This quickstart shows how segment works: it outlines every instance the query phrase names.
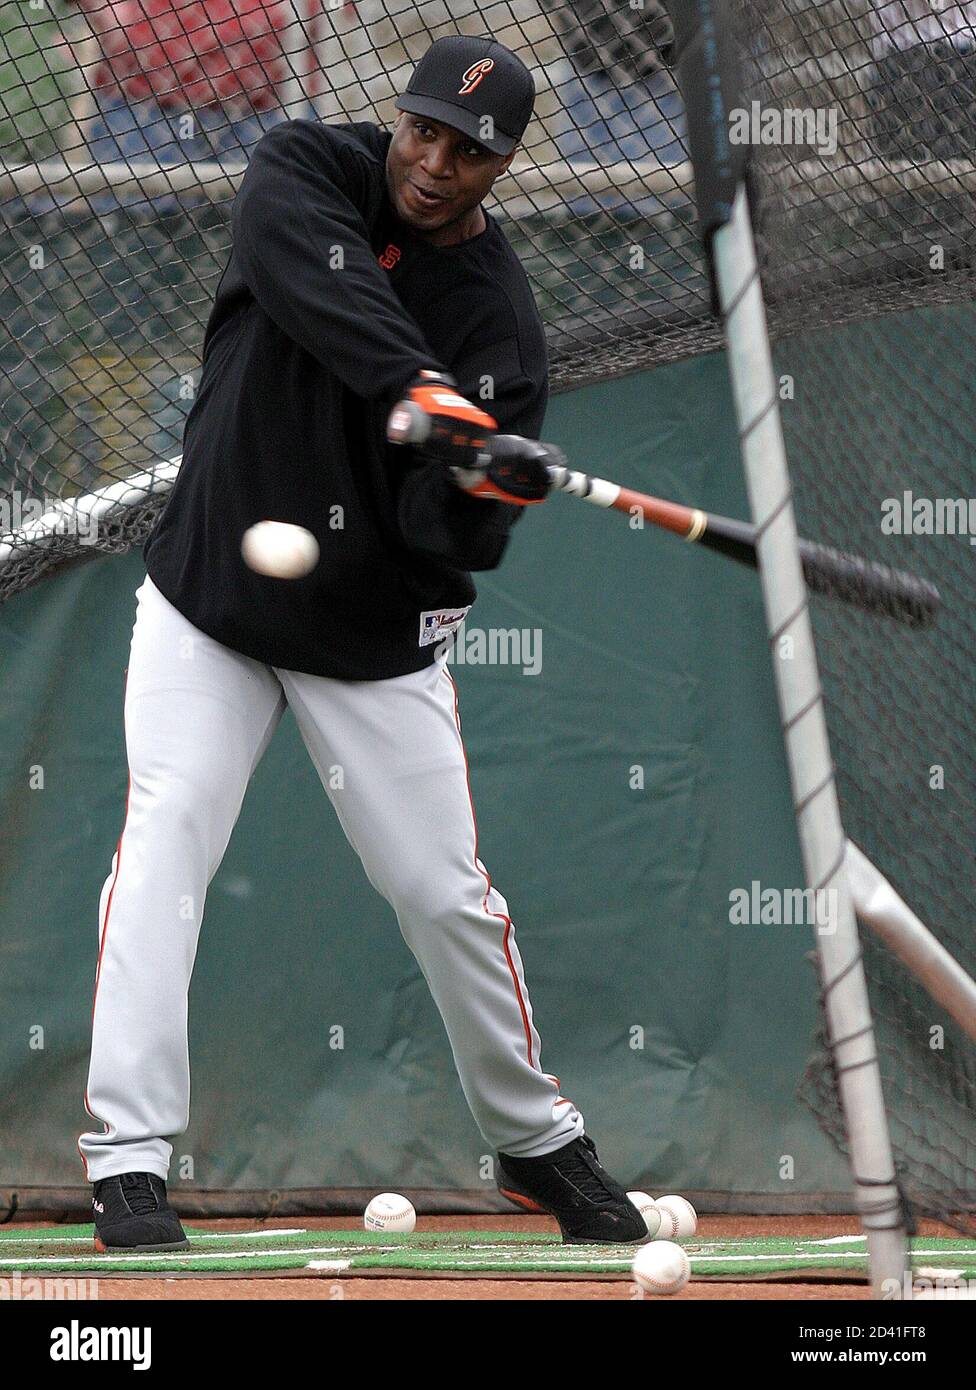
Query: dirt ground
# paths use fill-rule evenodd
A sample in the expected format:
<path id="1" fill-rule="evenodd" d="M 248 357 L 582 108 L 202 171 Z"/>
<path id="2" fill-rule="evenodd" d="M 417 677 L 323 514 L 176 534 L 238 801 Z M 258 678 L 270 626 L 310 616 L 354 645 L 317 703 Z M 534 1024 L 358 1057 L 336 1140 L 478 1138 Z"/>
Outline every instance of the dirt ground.
<path id="1" fill-rule="evenodd" d="M 192 1300 L 399 1300 L 521 1301 L 584 1300 L 629 1301 L 638 1296 L 633 1284 L 625 1280 L 557 1280 L 547 1279 L 384 1277 L 345 1278 L 341 1279 L 293 1277 L 151 1278 L 99 1279 L 99 1300 Z M 781 1282 L 716 1283 L 692 1281 L 676 1298 L 683 1300 L 867 1300 L 871 1294 L 865 1283 Z M 857 1232 L 857 1217 L 816 1215 L 771 1217 L 705 1215 L 700 1218 L 699 1235 L 705 1239 L 729 1236 L 790 1235 L 813 1239 Z M 548 1218 L 516 1215 L 464 1216 L 421 1216 L 418 1223 L 425 1230 L 478 1229 L 518 1231 L 553 1230 L 555 1225 Z M 198 1220 L 189 1223 L 201 1229 L 229 1231 L 302 1227 L 309 1230 L 360 1229 L 359 1218 L 266 1219 Z M 954 1234 L 931 1223 L 923 1223 L 920 1235 Z"/>

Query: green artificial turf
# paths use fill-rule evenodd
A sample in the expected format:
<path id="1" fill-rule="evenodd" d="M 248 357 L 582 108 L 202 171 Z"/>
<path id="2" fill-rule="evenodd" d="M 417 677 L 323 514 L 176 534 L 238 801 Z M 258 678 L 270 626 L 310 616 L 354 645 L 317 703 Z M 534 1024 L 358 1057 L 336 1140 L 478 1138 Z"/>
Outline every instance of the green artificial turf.
<path id="1" fill-rule="evenodd" d="M 555 1234 L 476 1231 L 386 1233 L 289 1229 L 246 1232 L 214 1232 L 186 1228 L 192 1246 L 188 1251 L 148 1254 L 95 1254 L 91 1225 L 0 1231 L 0 1279 L 18 1272 L 23 1276 L 92 1274 L 106 1277 L 130 1274 L 259 1276 L 288 1274 L 355 1275 L 394 1271 L 425 1275 L 532 1276 L 544 1275 L 574 1278 L 629 1277 L 635 1247 L 564 1245 Z M 865 1237 L 854 1235 L 817 1240 L 788 1237 L 690 1239 L 681 1242 L 691 1258 L 692 1278 L 733 1280 L 867 1277 Z M 962 1239 L 918 1239 L 913 1248 L 913 1266 L 917 1270 L 953 1271 L 961 1278 L 976 1278 L 976 1245 Z"/>

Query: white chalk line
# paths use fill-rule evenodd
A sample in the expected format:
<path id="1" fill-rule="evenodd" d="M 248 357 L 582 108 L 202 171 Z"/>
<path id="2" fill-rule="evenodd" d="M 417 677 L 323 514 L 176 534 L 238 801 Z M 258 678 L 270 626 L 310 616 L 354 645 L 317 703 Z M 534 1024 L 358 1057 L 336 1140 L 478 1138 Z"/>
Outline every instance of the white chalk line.
<path id="1" fill-rule="evenodd" d="M 270 1239 L 285 1236 L 299 1236 L 307 1234 L 307 1228 L 283 1228 L 274 1230 L 268 1230 L 229 1232 L 193 1232 L 192 1240 Z M 60 1244 L 91 1244 L 94 1235 L 66 1237 L 57 1237 L 56 1228 L 51 1228 L 49 1232 L 40 1236 L 18 1237 L 10 1236 L 0 1237 L 0 1251 L 7 1244 L 49 1244 L 54 1241 Z"/>
<path id="2" fill-rule="evenodd" d="M 332 1242 L 308 1247 L 286 1247 L 273 1251 L 185 1251 L 77 1256 L 26 1256 L 30 1267 L 65 1266 L 107 1271 L 135 1264 L 190 1265 L 214 1260 L 247 1261 L 269 1257 L 332 1256 L 305 1267 L 332 1269 L 350 1268 L 358 1256 L 414 1254 L 425 1247 L 402 1244 L 347 1244 Z M 524 1266 L 530 1264 L 558 1270 L 592 1264 L 604 1269 L 629 1269 L 634 1254 L 609 1255 L 602 1247 L 581 1246 L 548 1250 L 543 1246 L 520 1246 L 480 1244 L 465 1251 L 449 1252 L 436 1245 L 426 1248 L 425 1253 L 434 1260 L 442 1252 L 448 1263 L 433 1265 L 442 1268 L 473 1268 L 485 1265 L 486 1260 Z M 758 1266 L 776 1263 L 784 1266 L 823 1263 L 865 1261 L 865 1251 L 794 1251 L 769 1253 L 737 1251 L 722 1254 L 692 1246 L 689 1250 L 693 1270 L 696 1264 Z M 303 1229 L 275 1231 L 202 1233 L 193 1240 L 222 1241 L 306 1234 Z M 962 1260 L 976 1258 L 976 1249 L 943 1250 L 916 1247 L 912 1253 L 914 1259 Z M 821 1245 L 860 1241 L 861 1237 L 841 1237 L 805 1243 Z M 0 1259 L 0 1267 L 17 1267 L 25 1264 L 25 1256 Z M 51 1237 L 27 1237 L 24 1244 L 49 1243 Z M 92 1237 L 70 1237 L 70 1242 L 86 1242 Z"/>
<path id="3" fill-rule="evenodd" d="M 304 1255 L 326 1255 L 337 1247 L 315 1246 L 306 1248 L 291 1247 L 277 1251 L 231 1251 L 227 1252 L 211 1251 L 197 1253 L 184 1251 L 171 1252 L 146 1252 L 130 1255 L 103 1255 L 95 1254 L 89 1257 L 73 1256 L 29 1257 L 30 1267 L 57 1265 L 83 1266 L 95 1272 L 133 1264 L 158 1263 L 164 1265 L 219 1260 L 248 1260 L 268 1258 L 270 1254 L 285 1257 Z M 0 1266 L 18 1266 L 24 1263 L 23 1259 L 0 1259 Z"/>
<path id="4" fill-rule="evenodd" d="M 809 1244 L 819 1246 L 831 1246 L 839 1244 L 852 1243 L 856 1242 L 861 1243 L 866 1243 L 866 1235 L 845 1236 L 835 1236 L 835 1237 L 803 1242 L 804 1245 Z"/>
<path id="5" fill-rule="evenodd" d="M 268 1251 L 143 1253 L 130 1256 L 70 1257 L 37 1257 L 30 1260 L 31 1267 L 64 1266 L 82 1266 L 92 1271 L 109 1270 L 134 1264 L 187 1265 L 216 1260 L 254 1260 L 267 1257 Z M 787 1269 L 793 1265 L 818 1261 L 831 1268 L 834 1261 L 864 1261 L 863 1253 L 836 1251 L 830 1256 L 818 1253 L 717 1255 L 698 1252 L 691 1257 L 693 1271 L 697 1264 L 737 1265 L 748 1266 L 777 1263 Z M 605 1268 L 629 1268 L 633 1257 L 598 1255 L 587 1257 L 581 1253 L 545 1255 L 499 1248 L 499 1253 L 507 1257 L 507 1263 L 526 1266 L 530 1263 L 550 1268 L 569 1268 L 590 1264 Z M 482 1267 L 490 1247 L 482 1247 L 481 1253 L 468 1255 L 454 1253 L 441 1268 Z M 411 1247 L 397 1246 L 363 1246 L 352 1249 L 345 1247 L 351 1257 L 348 1264 L 363 1254 L 402 1254 Z M 272 1253 L 285 1257 L 308 1255 L 327 1255 L 338 1247 L 290 1248 Z M 945 1259 L 949 1253 L 945 1251 L 915 1250 L 915 1257 L 940 1256 Z M 21 1259 L 2 1259 L 0 1266 L 17 1267 L 25 1262 Z M 958 1258 L 976 1257 L 976 1250 L 950 1252 Z"/>

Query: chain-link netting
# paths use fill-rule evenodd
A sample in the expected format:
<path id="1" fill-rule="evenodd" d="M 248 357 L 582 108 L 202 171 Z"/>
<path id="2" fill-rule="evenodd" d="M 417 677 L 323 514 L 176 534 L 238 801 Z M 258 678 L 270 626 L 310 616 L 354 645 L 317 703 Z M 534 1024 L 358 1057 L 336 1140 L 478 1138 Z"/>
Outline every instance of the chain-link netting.
<path id="1" fill-rule="evenodd" d="M 34 528 L 31 540 L 0 538 L 0 600 L 69 556 L 141 541 L 164 497 L 198 377 L 203 328 L 229 245 L 229 208 L 250 150 L 268 126 L 284 118 L 393 121 L 395 96 L 431 40 L 449 33 L 492 33 L 532 67 L 539 98 L 521 153 L 490 204 L 525 263 L 546 323 L 556 389 L 621 374 L 720 346 L 693 208 L 681 103 L 656 48 L 667 27 L 660 7 L 588 0 L 332 3 L 328 0 L 54 1 L 40 11 L 23 2 L 0 7 L 0 198 L 6 230 L 0 273 L 0 481 L 8 513 L 0 529 Z M 974 679 L 973 509 L 958 510 L 974 491 L 976 320 L 972 306 L 976 171 L 976 3 L 927 5 L 918 0 L 734 0 L 745 65 L 744 131 L 753 147 L 762 218 L 760 248 L 801 531 L 839 547 L 917 572 L 937 582 L 945 600 L 938 623 L 920 634 L 842 606 L 819 605 L 815 617 L 846 828 L 967 969 L 973 972 Z M 944 1214 L 971 1194 L 976 1153 L 976 1079 L 971 1048 L 899 966 L 868 939 L 866 959 L 900 1164 L 921 1210 Z M 87 530 L 64 505 L 136 475 L 132 504 Z M 836 1096 L 826 1059 L 811 1074 L 809 1093 L 826 1126 L 837 1132 Z"/>
<path id="2" fill-rule="evenodd" d="M 808 112 L 803 144 L 758 143 L 754 163 L 761 205 L 759 244 L 799 528 L 830 543 L 927 577 L 938 585 L 944 602 L 935 625 L 912 633 L 843 605 L 816 605 L 814 622 L 845 829 L 971 976 L 975 974 L 976 826 L 976 588 L 972 545 L 976 539 L 976 315 L 973 259 L 976 174 L 976 5 L 871 4 L 862 0 L 748 0 L 738 7 L 750 110 Z M 976 1233 L 976 1048 L 895 959 L 862 927 L 864 957 L 899 1176 L 916 1212 L 951 1220 Z M 830 1053 L 824 1044 L 807 1075 L 804 1093 L 829 1133 L 844 1140 Z"/>
<path id="3" fill-rule="evenodd" d="M 445 3 L 401 0 L 339 5 L 321 0 L 139 1 L 55 0 L 50 10 L 14 3 L 0 9 L 0 200 L 7 229 L 0 271 L 0 311 L 10 336 L 0 351 L 0 482 L 19 499 L 13 522 L 33 520 L 36 503 L 83 495 L 179 453 L 183 423 L 192 401 L 207 313 L 228 251 L 230 206 L 250 150 L 269 126 L 284 118 L 394 121 L 394 100 L 432 39 L 451 33 L 491 34 L 517 51 L 532 69 L 538 91 L 536 113 L 511 174 L 497 184 L 490 205 L 524 261 L 548 329 L 554 389 L 634 370 L 720 338 L 706 316 L 707 300 L 676 86 L 656 54 L 663 11 L 533 0 Z M 43 526 L 31 547 L 44 562 L 82 548 L 70 529 Z M 29 578 L 31 565 L 5 566 L 0 543 L 0 599 Z"/>

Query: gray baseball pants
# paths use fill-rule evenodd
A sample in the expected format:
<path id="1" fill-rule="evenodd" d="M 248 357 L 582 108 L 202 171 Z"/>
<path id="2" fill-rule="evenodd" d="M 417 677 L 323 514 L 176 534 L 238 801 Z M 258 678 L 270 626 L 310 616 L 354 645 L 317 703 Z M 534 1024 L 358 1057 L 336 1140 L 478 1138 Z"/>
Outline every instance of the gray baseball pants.
<path id="1" fill-rule="evenodd" d="M 125 729 L 130 781 L 124 828 L 99 903 L 99 953 L 86 1107 L 105 1129 L 81 1135 L 79 1145 L 90 1182 L 131 1170 L 167 1176 L 174 1138 L 188 1125 L 190 1084 L 187 1030 L 187 997 L 208 886 L 221 862 L 252 776 L 288 704 L 338 818 L 371 883 L 390 903 L 444 1021 L 463 1091 L 488 1146 L 529 1158 L 555 1150 L 584 1131 L 580 1114 L 540 1065 L 540 1046 L 507 904 L 477 855 L 477 835 L 457 708 L 457 692 L 443 655 L 421 672 L 379 681 L 350 682 L 271 668 L 215 642 L 190 624 L 147 578 L 139 590 L 125 693 Z M 329 771 L 343 768 L 343 789 L 331 789 Z"/>

